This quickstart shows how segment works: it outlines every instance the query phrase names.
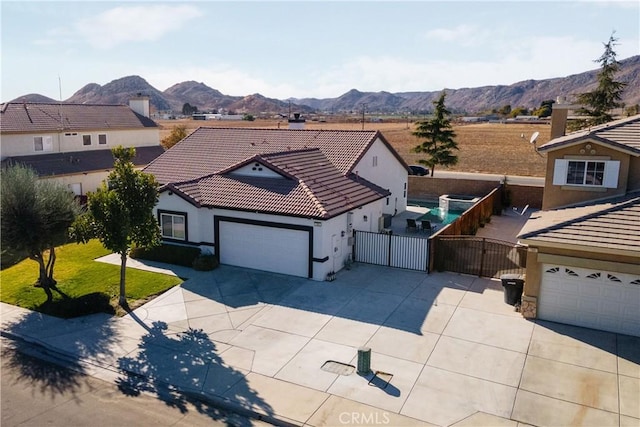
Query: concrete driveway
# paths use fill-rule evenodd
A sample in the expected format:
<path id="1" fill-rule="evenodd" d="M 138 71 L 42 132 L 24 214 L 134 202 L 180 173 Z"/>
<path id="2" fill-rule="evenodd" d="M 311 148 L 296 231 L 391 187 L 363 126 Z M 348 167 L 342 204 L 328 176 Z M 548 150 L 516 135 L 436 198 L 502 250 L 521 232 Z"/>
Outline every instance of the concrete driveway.
<path id="1" fill-rule="evenodd" d="M 121 319 L 96 316 L 73 320 L 51 319 L 2 304 L 3 332 L 44 344 L 123 384 L 154 392 L 163 384 L 265 415 L 264 419 L 311 425 L 481 425 L 566 425 L 621 426 L 640 425 L 640 339 L 558 324 L 527 321 L 504 302 L 500 281 L 447 273 L 430 274 L 355 263 L 351 270 L 340 272 L 335 282 L 320 282 L 225 266 L 208 273 L 174 269 L 173 273 L 190 279 Z M 358 347 L 371 347 L 371 370 L 384 372 L 378 377 L 356 374 Z M 134 261 L 138 268 L 153 268 Z"/>

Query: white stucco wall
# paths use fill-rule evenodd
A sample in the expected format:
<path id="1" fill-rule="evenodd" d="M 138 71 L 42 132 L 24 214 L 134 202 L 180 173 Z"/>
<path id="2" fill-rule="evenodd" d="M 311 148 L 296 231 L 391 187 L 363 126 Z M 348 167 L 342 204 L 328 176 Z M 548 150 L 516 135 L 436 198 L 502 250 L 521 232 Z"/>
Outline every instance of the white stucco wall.
<path id="1" fill-rule="evenodd" d="M 159 145 L 160 141 L 159 134 L 159 128 L 146 128 L 142 129 L 118 130 L 95 130 L 87 131 L 51 132 L 20 134 L 2 134 L 2 141 L 1 152 L 2 158 L 17 156 L 48 154 L 60 152 L 71 152 L 91 150 L 99 150 L 116 147 L 120 145 L 124 147 L 134 147 Z M 34 151 L 34 140 L 35 136 L 52 138 L 52 151 Z M 107 134 L 107 144 L 98 144 L 98 134 Z M 83 135 L 92 135 L 92 145 L 83 145 Z M 64 135 L 68 132 L 72 135 Z"/>
<path id="2" fill-rule="evenodd" d="M 175 194 L 170 195 L 168 191 L 160 194 L 159 202 L 154 211 L 156 217 L 158 209 L 166 211 L 183 212 L 187 214 L 187 243 L 195 244 L 214 253 L 214 215 L 269 222 L 307 226 L 313 228 L 313 249 L 312 258 L 319 259 L 329 258 L 324 262 L 313 262 L 313 280 L 324 281 L 329 271 L 338 271 L 344 267 L 345 261 L 352 251 L 348 238 L 353 235 L 349 230 L 348 223 L 351 219 L 353 230 L 377 231 L 378 218 L 382 215 L 382 208 L 385 203 L 384 199 L 355 210 L 350 215 L 346 213 L 325 221 L 314 220 L 310 218 L 288 217 L 275 215 L 219 209 L 197 208 Z"/>
<path id="3" fill-rule="evenodd" d="M 408 172 L 382 141 L 378 138 L 357 164 L 353 170 L 362 177 L 383 188 L 387 189 L 392 193 L 389 197 L 389 203 L 383 207 L 383 213 L 393 215 L 405 211 L 407 206 L 407 190 Z"/>
<path id="4" fill-rule="evenodd" d="M 61 183 L 66 186 L 71 190 L 73 190 L 74 184 L 80 184 L 81 193 L 76 195 L 87 195 L 87 193 L 96 191 L 107 177 L 109 173 L 105 171 L 100 171 L 98 172 L 74 175 L 67 175 L 52 177 L 39 177 L 42 179 L 46 179 Z"/>
<path id="5" fill-rule="evenodd" d="M 186 213 L 187 217 L 187 243 L 199 244 L 203 242 L 213 243 L 213 220 L 210 221 L 210 227 L 207 228 L 207 216 L 213 217 L 212 210 L 206 209 L 200 209 L 193 205 L 174 193 L 165 191 L 159 194 L 159 201 L 154 210 L 154 215 L 157 219 L 158 210 Z"/>

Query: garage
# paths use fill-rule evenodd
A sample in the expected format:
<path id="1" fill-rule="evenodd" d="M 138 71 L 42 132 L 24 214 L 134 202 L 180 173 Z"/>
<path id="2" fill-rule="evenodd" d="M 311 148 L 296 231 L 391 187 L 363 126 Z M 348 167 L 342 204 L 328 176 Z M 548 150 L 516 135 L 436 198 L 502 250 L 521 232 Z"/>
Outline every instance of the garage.
<path id="1" fill-rule="evenodd" d="M 538 318 L 540 319 L 630 335 L 640 336 L 640 277 L 629 274 L 547 264 L 543 264 L 543 272 L 538 303 Z"/>
<path id="2" fill-rule="evenodd" d="M 262 222 L 260 223 L 236 220 L 216 220 L 218 251 L 220 263 L 230 265 L 302 277 L 311 277 L 310 237 L 311 229 L 306 227 L 289 228 L 290 226 L 283 224 Z"/>

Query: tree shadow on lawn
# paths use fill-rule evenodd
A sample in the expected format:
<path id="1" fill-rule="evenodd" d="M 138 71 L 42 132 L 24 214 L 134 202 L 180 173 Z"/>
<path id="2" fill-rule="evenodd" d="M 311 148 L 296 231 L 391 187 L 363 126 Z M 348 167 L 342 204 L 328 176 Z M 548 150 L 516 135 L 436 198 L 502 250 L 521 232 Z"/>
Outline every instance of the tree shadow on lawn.
<path id="1" fill-rule="evenodd" d="M 116 310 L 111 304 L 109 295 L 100 292 L 96 292 L 76 297 L 70 297 L 64 294 L 60 291 L 56 291 L 64 297 L 61 299 L 55 299 L 51 302 L 45 302 L 37 306 L 35 310 L 44 314 L 67 319 L 100 313 L 104 313 L 112 315 L 116 314 Z"/>
<path id="2" fill-rule="evenodd" d="M 128 314 L 148 331 L 142 338 L 137 350 L 118 360 L 117 366 L 122 374 L 116 381 L 119 388 L 126 396 L 137 396 L 144 392 L 154 394 L 167 405 L 186 413 L 190 404 L 200 413 L 208 416 L 215 420 L 225 419 L 229 425 L 239 426 L 252 425 L 246 417 L 251 417 L 253 411 L 271 417 L 275 416 L 272 407 L 259 396 L 258 392 L 249 387 L 244 373 L 225 364 L 216 351 L 216 344 L 201 330 L 189 329 L 183 333 L 167 334 L 167 323 L 156 321 L 149 327 L 133 313 Z M 215 403 L 207 400 L 207 395 L 233 402 L 236 407 L 233 413 L 227 413 Z"/>

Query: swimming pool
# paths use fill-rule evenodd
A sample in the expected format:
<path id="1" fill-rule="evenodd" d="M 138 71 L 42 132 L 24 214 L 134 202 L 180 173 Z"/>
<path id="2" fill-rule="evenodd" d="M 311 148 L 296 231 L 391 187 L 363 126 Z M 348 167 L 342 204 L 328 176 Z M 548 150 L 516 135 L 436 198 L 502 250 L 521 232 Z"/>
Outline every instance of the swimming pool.
<path id="1" fill-rule="evenodd" d="M 439 201 L 430 201 L 408 200 L 408 206 L 417 206 L 425 208 L 429 208 L 429 211 L 417 219 L 420 220 L 428 220 L 434 223 L 446 225 L 451 223 L 457 219 L 464 211 L 458 210 L 453 210 L 445 211 L 439 207 Z"/>

